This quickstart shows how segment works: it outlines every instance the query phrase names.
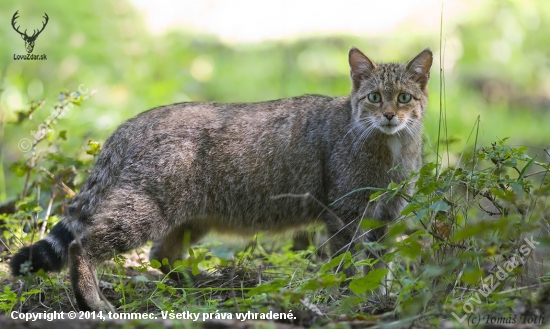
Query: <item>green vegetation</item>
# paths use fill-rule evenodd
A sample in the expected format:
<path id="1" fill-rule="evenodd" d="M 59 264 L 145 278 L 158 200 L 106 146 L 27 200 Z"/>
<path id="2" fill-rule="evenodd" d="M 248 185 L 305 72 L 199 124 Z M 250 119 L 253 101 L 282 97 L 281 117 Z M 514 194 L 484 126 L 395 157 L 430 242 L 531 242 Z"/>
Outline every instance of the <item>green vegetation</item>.
<path id="1" fill-rule="evenodd" d="M 191 249 L 191 257 L 180 265 L 202 272 L 193 284 L 173 282 L 154 270 L 162 264 L 149 261 L 143 249 L 117 258 L 100 270 L 101 287 L 120 312 L 173 312 L 216 313 L 270 312 L 293 313 L 296 325 L 336 326 L 338 322 L 396 322 L 397 328 L 413 323 L 441 328 L 443 321 L 477 321 L 472 315 L 521 320 L 543 314 L 550 318 L 548 294 L 548 200 L 550 185 L 547 147 L 550 139 L 550 88 L 547 77 L 550 72 L 549 48 L 543 48 L 550 22 L 550 7 L 541 2 L 486 2 L 467 19 L 450 23 L 441 36 L 445 53 L 438 52 L 439 34 L 401 38 L 370 38 L 331 36 L 253 44 L 228 45 L 213 37 L 175 30 L 156 37 L 149 35 L 141 19 L 126 2 L 101 0 L 86 4 L 51 3 L 49 33 L 41 35 L 35 46 L 35 54 L 47 53 L 47 61 L 14 61 L 11 56 L 24 52 L 23 42 L 7 23 L 0 26 L 2 68 L 0 108 L 0 194 L 1 212 L 0 309 L 7 314 L 13 310 L 34 311 L 73 310 L 67 273 L 53 274 L 39 273 L 19 281 L 10 279 L 6 261 L 19 247 L 44 235 L 59 219 L 66 204 L 86 178 L 106 137 L 124 120 L 152 107 L 187 100 L 228 102 L 259 101 L 308 93 L 343 95 L 350 91 L 346 58 L 348 47 L 355 44 L 375 59 L 401 60 L 429 45 L 447 64 L 442 78 L 436 64 L 432 71 L 430 103 L 426 124 L 426 166 L 406 183 L 391 186 L 371 198 L 375 203 L 382 194 L 405 198 L 410 202 L 399 221 L 392 224 L 383 242 L 366 246 L 391 250 L 381 259 L 362 260 L 356 251 L 329 260 L 315 246 L 303 251 L 292 251 L 290 241 L 273 241 L 259 235 L 247 248 L 227 249 L 212 239 Z M 0 21 L 9 22 L 15 10 L 41 16 L 29 3 L 0 2 Z M 372 270 L 368 276 L 345 277 L 340 270 L 350 266 L 370 266 L 375 262 L 391 264 L 389 269 Z M 416 186 L 414 194 L 406 195 L 402 186 L 408 182 Z M 386 296 L 377 291 L 387 270 Z M 376 222 L 365 217 L 362 224 L 366 230 L 377 226 Z M 347 279 L 350 289 L 339 287 Z"/>

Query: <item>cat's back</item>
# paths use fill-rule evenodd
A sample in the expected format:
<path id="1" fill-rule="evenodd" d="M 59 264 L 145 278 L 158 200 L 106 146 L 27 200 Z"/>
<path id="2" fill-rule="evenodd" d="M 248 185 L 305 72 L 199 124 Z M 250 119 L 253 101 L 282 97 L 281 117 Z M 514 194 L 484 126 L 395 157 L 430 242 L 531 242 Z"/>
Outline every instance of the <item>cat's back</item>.
<path id="1" fill-rule="evenodd" d="M 338 98 L 316 95 L 303 96 L 256 103 L 204 103 L 200 102 L 180 103 L 159 107 L 142 113 L 120 125 L 105 143 L 98 160 L 95 171 L 101 171 L 103 167 L 109 167 L 109 171 L 128 176 L 129 181 L 143 176 L 152 175 L 169 179 L 185 171 L 203 175 L 222 172 L 230 175 L 245 170 L 251 171 L 258 170 L 264 172 L 269 169 L 278 170 L 282 162 L 297 166 L 306 166 L 308 159 L 319 159 L 323 150 L 333 138 L 329 136 L 332 131 L 343 131 L 338 122 L 344 122 L 350 111 L 349 98 L 345 97 Z"/>
<path id="2" fill-rule="evenodd" d="M 224 153 L 236 155 L 252 149 L 262 152 L 281 150 L 287 147 L 300 148 L 300 144 L 307 143 L 314 139 L 319 142 L 319 134 L 326 134 L 327 122 L 336 122 L 349 111 L 349 99 L 345 97 L 336 98 L 318 95 L 306 95 L 297 97 L 254 103 L 234 103 L 194 102 L 178 103 L 155 108 L 139 114 L 120 125 L 106 142 L 101 155 L 111 157 L 114 151 L 121 157 L 143 158 L 145 155 L 160 154 L 164 157 L 178 156 L 187 150 L 187 156 L 197 153 L 214 155 Z"/>
<path id="3" fill-rule="evenodd" d="M 303 95 L 294 97 L 258 102 L 239 102 L 231 103 L 209 102 L 183 102 L 166 105 L 147 110 L 124 122 L 121 126 L 128 125 L 139 125 L 154 122 L 171 123 L 178 122 L 185 125 L 192 124 L 198 120 L 202 119 L 209 116 L 216 116 L 223 117 L 230 116 L 235 118 L 247 116 L 251 118 L 262 116 L 267 116 L 276 115 L 282 113 L 290 114 L 291 113 L 315 111 L 323 110 L 321 107 L 339 98 L 321 95 Z"/>

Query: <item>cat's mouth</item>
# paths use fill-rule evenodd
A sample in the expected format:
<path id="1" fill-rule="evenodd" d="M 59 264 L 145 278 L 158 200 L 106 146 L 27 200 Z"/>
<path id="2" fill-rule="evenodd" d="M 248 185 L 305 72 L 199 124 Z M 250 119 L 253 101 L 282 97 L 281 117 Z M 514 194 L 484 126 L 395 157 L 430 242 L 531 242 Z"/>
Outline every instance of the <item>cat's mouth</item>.
<path id="1" fill-rule="evenodd" d="M 390 122 L 385 122 L 387 123 L 380 124 L 378 125 L 378 129 L 382 132 L 389 135 L 392 135 L 396 133 L 401 130 L 403 125 L 399 123 L 394 124 Z"/>

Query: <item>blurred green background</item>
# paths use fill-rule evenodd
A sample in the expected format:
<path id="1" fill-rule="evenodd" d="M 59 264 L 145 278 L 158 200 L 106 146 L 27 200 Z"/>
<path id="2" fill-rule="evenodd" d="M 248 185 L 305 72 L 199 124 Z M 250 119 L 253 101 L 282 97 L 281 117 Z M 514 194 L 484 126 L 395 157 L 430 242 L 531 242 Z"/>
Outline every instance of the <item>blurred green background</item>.
<path id="1" fill-rule="evenodd" d="M 442 158 L 455 165 L 461 151 L 475 140 L 467 140 L 480 115 L 478 143 L 483 144 L 510 136 L 509 144 L 530 146 L 530 152 L 545 156 L 544 149 L 550 145 L 550 8 L 546 1 L 459 1 L 466 9 L 458 15 L 444 11 L 442 34 L 439 26 L 421 30 L 417 29 L 418 19 L 404 19 L 380 33 L 317 32 L 251 42 L 228 41 L 215 35 L 184 28 L 173 28 L 154 33 L 147 27 L 145 15 L 132 2 L 100 0 L 91 2 L 3 0 L 0 4 L 0 139 L 0 159 L 0 202 L 19 193 L 23 178 L 17 177 L 9 170 L 10 164 L 25 155 L 17 146 L 22 137 L 32 139 L 31 132 L 49 115 L 61 89 L 97 91 L 95 95 L 60 119 L 56 130 L 68 130 L 67 141 L 61 145 L 62 151 L 76 158 L 91 158 L 84 152 L 89 139 L 103 142 L 122 121 L 150 108 L 175 102 L 190 101 L 240 102 L 269 100 L 311 93 L 337 96 L 349 94 L 347 51 L 354 44 L 376 61 L 407 61 L 428 46 L 434 51 L 435 58 L 430 85 L 430 102 L 426 120 L 426 153 L 433 157 L 440 129 L 440 107 L 444 110 L 441 139 L 450 149 Z M 18 25 L 30 30 L 40 28 L 44 11 L 50 17 L 49 23 L 36 42 L 34 54 L 47 54 L 46 61 L 14 61 L 13 54 L 25 54 L 24 42 L 11 26 L 11 19 L 17 9 L 19 13 Z M 46 100 L 46 105 L 21 125 L 16 125 L 17 111 L 28 109 L 30 101 Z M 394 2 L 381 9 L 360 13 L 365 21 L 375 16 L 391 16 L 396 7 Z M 439 23 L 442 3 L 435 1 L 423 14 Z M 248 21 L 250 13 L 242 12 L 234 19 Z M 444 76 L 441 80 L 439 59 L 444 57 Z M 300 19 L 300 15 L 291 15 L 289 19 Z M 443 8 L 453 4 L 445 1 Z M 282 26 L 286 17 L 280 17 Z"/>

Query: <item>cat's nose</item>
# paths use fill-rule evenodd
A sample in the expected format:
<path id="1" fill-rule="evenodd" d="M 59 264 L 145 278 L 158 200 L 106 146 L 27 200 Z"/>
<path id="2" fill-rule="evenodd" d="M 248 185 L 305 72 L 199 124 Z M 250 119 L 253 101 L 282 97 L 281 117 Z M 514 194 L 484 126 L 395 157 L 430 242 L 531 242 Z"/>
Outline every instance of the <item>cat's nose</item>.
<path id="1" fill-rule="evenodd" d="M 397 115 L 393 112 L 385 112 L 384 111 L 383 116 L 387 118 L 388 121 L 390 121 Z"/>

